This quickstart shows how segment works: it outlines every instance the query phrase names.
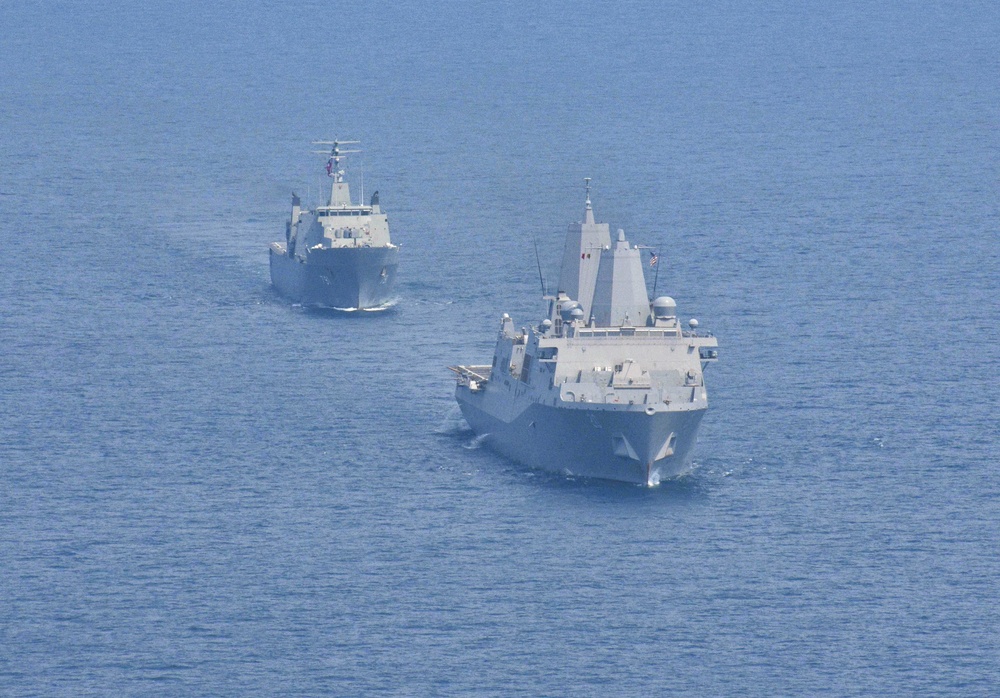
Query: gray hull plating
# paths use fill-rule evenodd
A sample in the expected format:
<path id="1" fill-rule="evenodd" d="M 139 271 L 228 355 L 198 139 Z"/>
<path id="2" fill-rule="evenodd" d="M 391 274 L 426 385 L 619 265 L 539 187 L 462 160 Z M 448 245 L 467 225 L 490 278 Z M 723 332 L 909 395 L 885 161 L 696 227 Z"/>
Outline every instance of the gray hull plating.
<path id="1" fill-rule="evenodd" d="M 555 472 L 649 485 L 684 474 L 708 400 L 703 375 L 705 367 L 718 359 L 718 342 L 713 335 L 697 332 L 698 322 L 691 318 L 688 331 L 682 328 L 673 298 L 663 296 L 648 300 L 640 248 L 629 244 L 622 229 L 612 244 L 608 225 L 594 220 L 588 188 L 584 220 L 568 227 L 558 290 L 548 301 L 548 318 L 518 330 L 508 314 L 502 316 L 492 363 L 449 367 L 457 376 L 456 399 L 468 424 L 496 450 L 526 465 Z M 654 252 L 649 263 L 658 265 L 658 255 Z"/>
<path id="2" fill-rule="evenodd" d="M 369 247 L 318 249 L 309 251 L 308 261 L 289 257 L 283 243 L 272 243 L 270 250 L 270 269 L 272 285 L 283 295 L 296 302 L 309 306 L 344 309 L 370 309 L 384 306 L 394 300 L 398 255 L 398 247 Z"/>
<path id="3" fill-rule="evenodd" d="M 490 446 L 504 455 L 530 467 L 560 473 L 650 485 L 681 475 L 688 470 L 690 456 L 705 409 L 678 411 L 655 410 L 652 414 L 635 406 L 556 406 L 532 403 L 509 422 L 496 416 L 497 409 L 488 406 L 489 397 L 460 387 L 456 396 L 464 417 L 474 431 L 483 436 Z"/>

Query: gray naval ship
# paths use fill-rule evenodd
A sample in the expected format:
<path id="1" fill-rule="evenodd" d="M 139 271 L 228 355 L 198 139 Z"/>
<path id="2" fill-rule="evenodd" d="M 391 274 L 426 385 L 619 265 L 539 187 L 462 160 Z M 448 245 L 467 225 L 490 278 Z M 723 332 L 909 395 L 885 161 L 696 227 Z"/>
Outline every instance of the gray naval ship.
<path id="1" fill-rule="evenodd" d="M 533 467 L 568 474 L 653 485 L 684 472 L 708 404 L 703 370 L 718 357 L 717 340 L 709 333 L 699 332 L 697 320 L 691 319 L 685 329 L 678 320 L 676 301 L 666 296 L 648 299 L 640 248 L 630 245 L 621 229 L 612 241 L 608 224 L 594 222 L 588 179 L 584 221 L 568 226 L 557 296 L 548 296 L 548 316 L 538 324 L 518 330 L 506 312 L 502 317 L 492 364 L 449 367 L 457 374 L 456 398 L 467 422 L 489 445 L 510 458 Z M 660 264 L 655 251 L 649 263 Z"/>
<path id="2" fill-rule="evenodd" d="M 373 194 L 369 205 L 353 204 L 340 162 L 346 154 L 361 151 L 340 149 L 343 144 L 354 144 L 358 141 L 317 141 L 313 144 L 331 146 L 326 171 L 333 180 L 328 202 L 312 211 L 302 208 L 300 198 L 293 193 L 291 216 L 286 225 L 285 242 L 273 242 L 270 247 L 270 269 L 272 284 L 283 295 L 303 305 L 347 310 L 373 310 L 387 308 L 394 299 L 394 290 L 398 261 L 398 246 L 391 243 L 386 214 L 380 210 L 378 192 Z"/>

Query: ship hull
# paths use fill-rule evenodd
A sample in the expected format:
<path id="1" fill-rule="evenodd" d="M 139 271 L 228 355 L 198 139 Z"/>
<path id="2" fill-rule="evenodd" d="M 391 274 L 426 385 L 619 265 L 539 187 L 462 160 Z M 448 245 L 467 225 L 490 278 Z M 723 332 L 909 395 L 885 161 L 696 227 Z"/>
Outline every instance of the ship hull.
<path id="1" fill-rule="evenodd" d="M 296 302 L 309 306 L 350 310 L 381 308 L 395 299 L 395 284 L 398 261 L 398 247 L 365 247 L 310 250 L 307 261 L 289 257 L 283 243 L 273 243 L 270 249 L 270 271 L 272 284 L 279 293 Z"/>
<path id="2" fill-rule="evenodd" d="M 489 446 L 504 455 L 527 466 L 559 473 L 649 485 L 686 473 L 704 409 L 672 411 L 664 409 L 646 410 L 630 406 L 608 405 L 566 406 L 532 403 L 510 420 L 500 418 L 488 409 L 489 398 L 460 385 L 456 396 L 464 417 L 474 431 L 483 437 Z"/>

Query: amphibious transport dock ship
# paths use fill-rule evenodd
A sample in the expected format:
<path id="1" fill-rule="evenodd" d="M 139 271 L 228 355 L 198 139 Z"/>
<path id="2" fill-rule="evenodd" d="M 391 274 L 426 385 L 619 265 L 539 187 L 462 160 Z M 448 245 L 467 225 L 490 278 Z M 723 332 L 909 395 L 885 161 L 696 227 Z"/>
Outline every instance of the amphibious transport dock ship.
<path id="1" fill-rule="evenodd" d="M 272 243 L 270 247 L 270 269 L 272 285 L 283 295 L 304 305 L 349 310 L 372 310 L 387 307 L 393 301 L 398 259 L 398 246 L 391 243 L 386 214 L 380 210 L 378 192 L 373 194 L 369 205 L 353 204 L 340 162 L 346 154 L 361 151 L 340 149 L 342 145 L 357 143 L 357 141 L 316 141 L 317 145 L 331 145 L 326 171 L 333 180 L 328 203 L 310 211 L 302 208 L 300 198 L 293 194 L 291 216 L 286 225 L 285 241 Z"/>
<path id="2" fill-rule="evenodd" d="M 563 473 L 653 485 L 683 472 L 695 442 L 697 430 L 708 404 L 703 370 L 718 357 L 717 340 L 710 334 L 697 331 L 698 322 L 691 318 L 686 329 L 679 323 L 675 300 L 665 296 L 648 301 L 640 248 L 629 245 L 621 229 L 612 241 L 608 225 L 595 222 L 588 185 L 584 221 L 568 228 L 557 296 L 548 296 L 549 314 L 539 324 L 518 330 L 506 312 L 502 317 L 492 364 L 450 367 L 457 375 L 456 399 L 469 426 L 497 451 L 529 466 Z M 655 252 L 649 263 L 660 264 Z"/>

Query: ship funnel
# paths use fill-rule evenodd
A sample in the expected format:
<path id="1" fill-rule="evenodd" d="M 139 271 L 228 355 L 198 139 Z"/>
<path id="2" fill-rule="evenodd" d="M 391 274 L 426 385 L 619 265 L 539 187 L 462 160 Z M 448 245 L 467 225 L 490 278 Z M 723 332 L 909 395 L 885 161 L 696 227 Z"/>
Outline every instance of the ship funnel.
<path id="1" fill-rule="evenodd" d="M 650 317 L 650 305 L 646 290 L 639 248 L 630 247 L 621 229 L 618 234 L 619 239 L 612 248 L 602 251 L 598 273 L 595 282 L 593 300 L 593 315 L 597 327 L 646 326 Z"/>

